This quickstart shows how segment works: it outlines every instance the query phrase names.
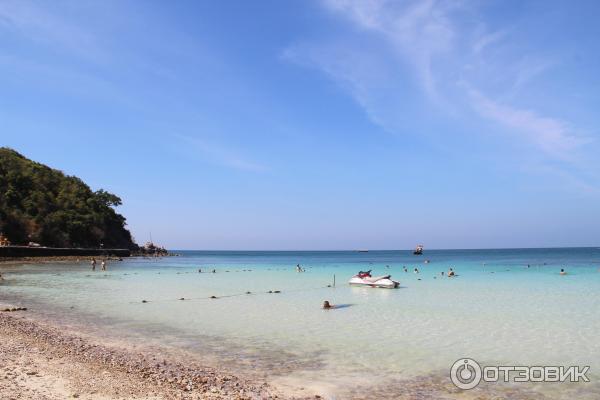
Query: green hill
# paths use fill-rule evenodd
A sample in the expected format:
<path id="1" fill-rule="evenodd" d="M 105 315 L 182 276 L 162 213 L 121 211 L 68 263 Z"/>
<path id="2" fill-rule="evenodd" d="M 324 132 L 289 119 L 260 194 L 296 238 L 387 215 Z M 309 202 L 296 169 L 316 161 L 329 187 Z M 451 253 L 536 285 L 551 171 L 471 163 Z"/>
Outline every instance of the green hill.
<path id="1" fill-rule="evenodd" d="M 11 149 L 2 147 L 0 151 L 0 231 L 6 235 L 13 244 L 26 244 L 31 241 L 45 246 L 60 247 L 99 247 L 102 243 L 105 248 L 123 248 L 136 249 L 137 245 L 133 241 L 130 233 L 125 227 L 125 218 L 113 209 L 121 204 L 120 198 L 103 190 L 92 191 L 82 180 L 28 159 Z"/>

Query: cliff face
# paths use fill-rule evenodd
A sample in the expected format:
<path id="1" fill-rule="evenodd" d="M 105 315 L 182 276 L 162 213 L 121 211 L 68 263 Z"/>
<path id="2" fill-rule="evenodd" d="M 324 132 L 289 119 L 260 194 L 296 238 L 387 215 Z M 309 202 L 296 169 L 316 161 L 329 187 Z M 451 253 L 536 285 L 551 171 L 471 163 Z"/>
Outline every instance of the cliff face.
<path id="1" fill-rule="evenodd" d="M 13 244 L 26 244 L 31 241 L 45 246 L 62 247 L 99 247 L 102 243 L 103 247 L 138 249 L 126 227 L 125 218 L 113 209 L 121 204 L 120 198 L 103 190 L 93 191 L 77 177 L 67 176 L 62 172 L 30 160 L 10 148 L 0 148 L 0 232 L 4 233 Z"/>

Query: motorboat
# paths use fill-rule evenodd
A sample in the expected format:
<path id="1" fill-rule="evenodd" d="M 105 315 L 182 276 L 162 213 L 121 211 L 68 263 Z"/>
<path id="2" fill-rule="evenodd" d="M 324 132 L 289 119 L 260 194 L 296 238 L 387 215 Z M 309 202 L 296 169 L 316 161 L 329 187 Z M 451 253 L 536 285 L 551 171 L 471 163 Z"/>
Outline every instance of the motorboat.
<path id="1" fill-rule="evenodd" d="M 423 249 L 424 249 L 423 245 L 418 245 L 413 252 L 414 255 L 422 255 L 423 253 Z"/>
<path id="2" fill-rule="evenodd" d="M 349 280 L 349 284 L 355 286 L 367 286 L 372 287 L 393 289 L 394 288 L 399 288 L 400 282 L 391 279 L 391 275 L 377 276 L 375 277 L 371 276 L 371 270 L 368 271 L 361 271 L 356 275 Z"/>

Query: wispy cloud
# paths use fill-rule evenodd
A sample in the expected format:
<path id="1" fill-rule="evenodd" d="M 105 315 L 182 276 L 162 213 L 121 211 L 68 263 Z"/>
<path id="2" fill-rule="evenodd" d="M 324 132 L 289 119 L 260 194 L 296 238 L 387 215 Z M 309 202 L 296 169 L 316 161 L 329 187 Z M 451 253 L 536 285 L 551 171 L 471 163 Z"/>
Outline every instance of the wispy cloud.
<path id="1" fill-rule="evenodd" d="M 589 139 L 578 137 L 573 134 L 566 123 L 558 119 L 541 116 L 532 111 L 514 108 L 491 100 L 476 90 L 470 89 L 469 93 L 473 106 L 481 115 L 509 128 L 508 132 L 514 132 L 523 135 L 531 143 L 552 157 L 567 161 L 572 160 L 574 150 L 586 143 L 590 143 Z"/>
<path id="2" fill-rule="evenodd" d="M 319 68 L 343 86 L 366 111 L 373 121 L 390 131 L 395 130 L 403 110 L 399 107 L 392 113 L 388 108 L 398 104 L 396 89 L 416 80 L 421 91 L 431 104 L 431 109 L 441 115 L 450 115 L 454 120 L 462 118 L 471 120 L 475 114 L 496 127 L 495 132 L 505 132 L 505 138 L 526 145 L 548 160 L 575 165 L 578 153 L 592 139 L 580 137 L 573 123 L 536 109 L 536 103 L 526 108 L 517 98 L 522 91 L 541 74 L 549 71 L 556 63 L 543 56 L 524 52 L 524 47 L 511 44 L 514 39 L 513 27 L 501 27 L 490 32 L 477 14 L 477 5 L 467 2 L 451 2 L 431 0 L 398 2 L 382 0 L 369 1 L 337 0 L 323 0 L 324 8 L 352 26 L 356 36 L 344 42 L 338 39 L 329 43 L 343 48 L 324 48 L 327 39 L 296 43 L 286 50 L 289 59 L 301 64 Z M 363 67 L 361 56 L 369 59 L 369 71 Z M 375 84 L 382 76 L 386 78 L 388 85 Z M 381 101 L 386 96 L 390 101 Z"/>
<path id="3" fill-rule="evenodd" d="M 263 172 L 268 169 L 263 165 L 247 159 L 239 155 L 235 150 L 205 139 L 177 134 L 173 136 L 185 146 L 186 151 L 198 155 L 203 159 L 211 163 L 238 170 L 254 172 Z"/>
<path id="4" fill-rule="evenodd" d="M 361 28 L 377 33 L 390 44 L 393 50 L 412 66 L 420 81 L 423 88 L 432 99 L 439 100 L 436 76 L 434 72 L 432 63 L 437 55 L 444 54 L 452 49 L 455 38 L 455 31 L 447 14 L 455 7 L 448 4 L 439 3 L 433 0 L 416 1 L 411 3 L 388 2 L 383 0 L 367 1 L 337 0 L 329 0 L 324 3 L 328 8 L 354 22 Z"/>
<path id="5" fill-rule="evenodd" d="M 508 34 L 508 30 L 502 30 L 496 31 L 491 33 L 481 34 L 475 41 L 472 48 L 474 53 L 480 53 L 484 51 L 488 47 L 504 39 Z"/>
<path id="6" fill-rule="evenodd" d="M 106 52 L 101 51 L 99 44 L 99 38 L 93 35 L 90 30 L 64 19 L 56 11 L 58 7 L 44 7 L 29 1 L 5 0 L 0 3 L 0 27 L 33 41 L 59 49 L 63 49 L 69 52 L 97 62 L 108 56 Z"/>

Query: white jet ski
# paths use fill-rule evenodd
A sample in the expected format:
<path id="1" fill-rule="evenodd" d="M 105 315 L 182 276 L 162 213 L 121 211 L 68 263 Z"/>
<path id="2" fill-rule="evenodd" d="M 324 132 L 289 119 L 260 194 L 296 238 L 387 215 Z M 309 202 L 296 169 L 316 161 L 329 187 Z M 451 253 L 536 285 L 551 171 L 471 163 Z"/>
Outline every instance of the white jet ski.
<path id="1" fill-rule="evenodd" d="M 350 285 L 361 286 L 366 286 L 382 288 L 390 288 L 388 289 L 399 288 L 400 282 L 392 280 L 390 275 L 374 277 L 371 276 L 371 270 L 365 272 L 361 271 L 350 279 L 349 282 Z"/>

